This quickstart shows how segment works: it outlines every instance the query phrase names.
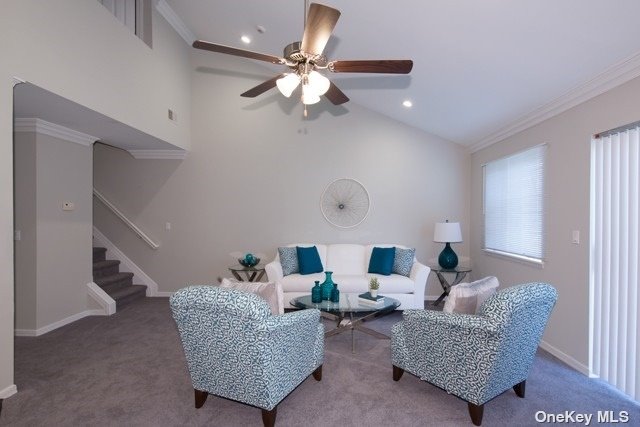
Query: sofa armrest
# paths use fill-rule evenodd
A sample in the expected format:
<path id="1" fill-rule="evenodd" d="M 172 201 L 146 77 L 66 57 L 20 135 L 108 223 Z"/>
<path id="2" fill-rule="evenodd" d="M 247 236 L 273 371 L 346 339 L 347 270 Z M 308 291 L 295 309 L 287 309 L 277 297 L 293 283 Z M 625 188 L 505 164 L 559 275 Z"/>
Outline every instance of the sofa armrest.
<path id="1" fill-rule="evenodd" d="M 275 260 L 265 265 L 265 269 L 267 276 L 269 282 L 276 282 L 283 278 L 283 273 L 282 266 L 280 262 Z"/>
<path id="2" fill-rule="evenodd" d="M 412 266 L 409 278 L 414 282 L 416 287 L 415 290 L 416 298 L 420 298 L 420 301 L 424 301 L 425 292 L 426 284 L 430 271 L 429 267 L 417 261 L 415 261 Z"/>

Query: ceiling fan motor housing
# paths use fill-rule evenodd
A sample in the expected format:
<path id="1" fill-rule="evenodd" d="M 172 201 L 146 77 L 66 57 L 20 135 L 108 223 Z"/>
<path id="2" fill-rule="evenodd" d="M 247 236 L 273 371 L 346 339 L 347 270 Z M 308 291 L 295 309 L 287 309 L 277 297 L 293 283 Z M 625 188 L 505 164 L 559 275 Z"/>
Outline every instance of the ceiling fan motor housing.
<path id="1" fill-rule="evenodd" d="M 312 54 L 305 52 L 301 50 L 302 41 L 298 41 L 290 44 L 286 46 L 283 51 L 283 57 L 289 62 L 298 64 L 306 62 L 307 60 L 317 66 L 323 67 L 327 65 L 327 60 L 325 56 L 321 54 Z"/>

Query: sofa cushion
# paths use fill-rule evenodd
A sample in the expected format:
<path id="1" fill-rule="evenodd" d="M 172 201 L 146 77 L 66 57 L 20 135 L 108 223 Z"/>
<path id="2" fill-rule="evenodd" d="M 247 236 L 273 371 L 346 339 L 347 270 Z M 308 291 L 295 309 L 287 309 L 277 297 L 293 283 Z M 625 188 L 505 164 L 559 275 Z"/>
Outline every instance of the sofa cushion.
<path id="1" fill-rule="evenodd" d="M 218 287 L 225 288 L 229 288 L 251 293 L 258 295 L 264 299 L 268 304 L 273 315 L 284 314 L 283 293 L 282 287 L 279 283 L 265 282 L 243 282 L 232 279 L 224 278 Z"/>
<path id="2" fill-rule="evenodd" d="M 413 266 L 415 255 L 415 248 L 407 249 L 395 247 L 395 256 L 392 271 L 392 273 L 402 275 L 408 277 L 410 276 L 412 266 Z"/>
<path id="3" fill-rule="evenodd" d="M 297 249 L 294 247 L 278 247 L 278 253 L 284 277 L 294 273 L 299 273 L 299 267 L 297 253 Z"/>
<path id="4" fill-rule="evenodd" d="M 300 274 L 305 275 L 321 272 L 323 271 L 323 266 L 319 256 L 318 249 L 314 246 L 307 248 L 298 246 L 296 247 L 298 259 L 299 269 Z"/>
<path id="5" fill-rule="evenodd" d="M 335 272 L 333 274 L 356 275 L 363 275 L 366 273 L 365 266 L 365 248 L 363 245 L 353 244 L 334 244 L 327 246 L 326 270 Z"/>
<path id="6" fill-rule="evenodd" d="M 396 274 L 387 275 L 369 274 L 367 278 L 367 285 L 364 291 L 368 290 L 368 279 L 375 277 L 377 277 L 380 285 L 378 293 L 383 295 L 386 294 L 409 293 L 415 292 L 416 285 L 414 281 L 408 277 Z"/>
<path id="7" fill-rule="evenodd" d="M 369 264 L 368 273 L 372 273 L 381 274 L 386 276 L 391 274 L 392 272 L 395 255 L 395 247 L 387 248 L 374 247 L 372 251 L 371 258 Z"/>
<path id="8" fill-rule="evenodd" d="M 498 279 L 493 276 L 489 276 L 474 282 L 468 283 L 461 283 L 452 287 L 443 308 L 443 312 L 451 312 L 467 314 L 477 314 L 481 306 L 485 300 L 495 293 L 499 285 Z"/>
<path id="9" fill-rule="evenodd" d="M 308 275 L 293 274 L 286 276 L 279 280 L 282 285 L 283 290 L 286 292 L 300 292 L 311 293 L 311 290 L 314 285 L 314 281 L 319 281 L 321 284 L 325 279 L 325 273 L 316 273 Z"/>

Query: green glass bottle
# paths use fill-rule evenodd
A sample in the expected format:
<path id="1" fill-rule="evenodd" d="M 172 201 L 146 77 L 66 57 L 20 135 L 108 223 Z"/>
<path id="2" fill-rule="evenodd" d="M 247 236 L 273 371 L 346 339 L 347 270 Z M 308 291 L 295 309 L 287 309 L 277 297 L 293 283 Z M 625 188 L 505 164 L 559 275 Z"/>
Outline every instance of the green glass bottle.
<path id="1" fill-rule="evenodd" d="M 322 289 L 319 281 L 315 281 L 315 285 L 313 287 L 311 291 L 311 297 L 312 303 L 321 303 L 322 301 Z"/>
<path id="2" fill-rule="evenodd" d="M 339 284 L 335 283 L 333 284 L 333 288 L 331 292 L 330 301 L 335 303 L 339 303 L 340 293 L 338 289 L 338 285 Z"/>
<path id="3" fill-rule="evenodd" d="M 325 281 L 321 284 L 322 292 L 322 299 L 325 300 L 330 300 L 331 294 L 331 292 L 333 288 L 332 271 L 325 271 L 325 275 L 326 275 Z"/>

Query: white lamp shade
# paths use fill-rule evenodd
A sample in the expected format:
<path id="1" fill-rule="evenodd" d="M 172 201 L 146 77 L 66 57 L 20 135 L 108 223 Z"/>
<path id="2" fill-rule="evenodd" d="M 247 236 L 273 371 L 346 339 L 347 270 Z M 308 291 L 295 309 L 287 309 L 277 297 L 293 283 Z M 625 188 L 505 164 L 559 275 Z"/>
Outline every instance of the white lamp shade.
<path id="1" fill-rule="evenodd" d="M 461 228 L 459 223 L 444 222 L 446 223 L 436 223 L 435 227 L 434 236 L 434 242 L 445 243 L 451 243 L 462 242 Z"/>
<path id="2" fill-rule="evenodd" d="M 302 89 L 302 100 L 303 104 L 307 105 L 314 104 L 320 101 L 320 98 L 316 91 L 308 84 L 303 84 Z"/>
<path id="3" fill-rule="evenodd" d="M 290 97 L 292 93 L 300 83 L 300 78 L 297 74 L 293 73 L 288 73 L 283 77 L 277 80 L 276 84 L 281 93 L 286 97 Z"/>
<path id="4" fill-rule="evenodd" d="M 324 76 L 316 71 L 311 71 L 308 75 L 308 83 L 313 89 L 317 94 L 319 96 L 324 95 L 328 90 L 330 86 L 330 81 Z"/>

